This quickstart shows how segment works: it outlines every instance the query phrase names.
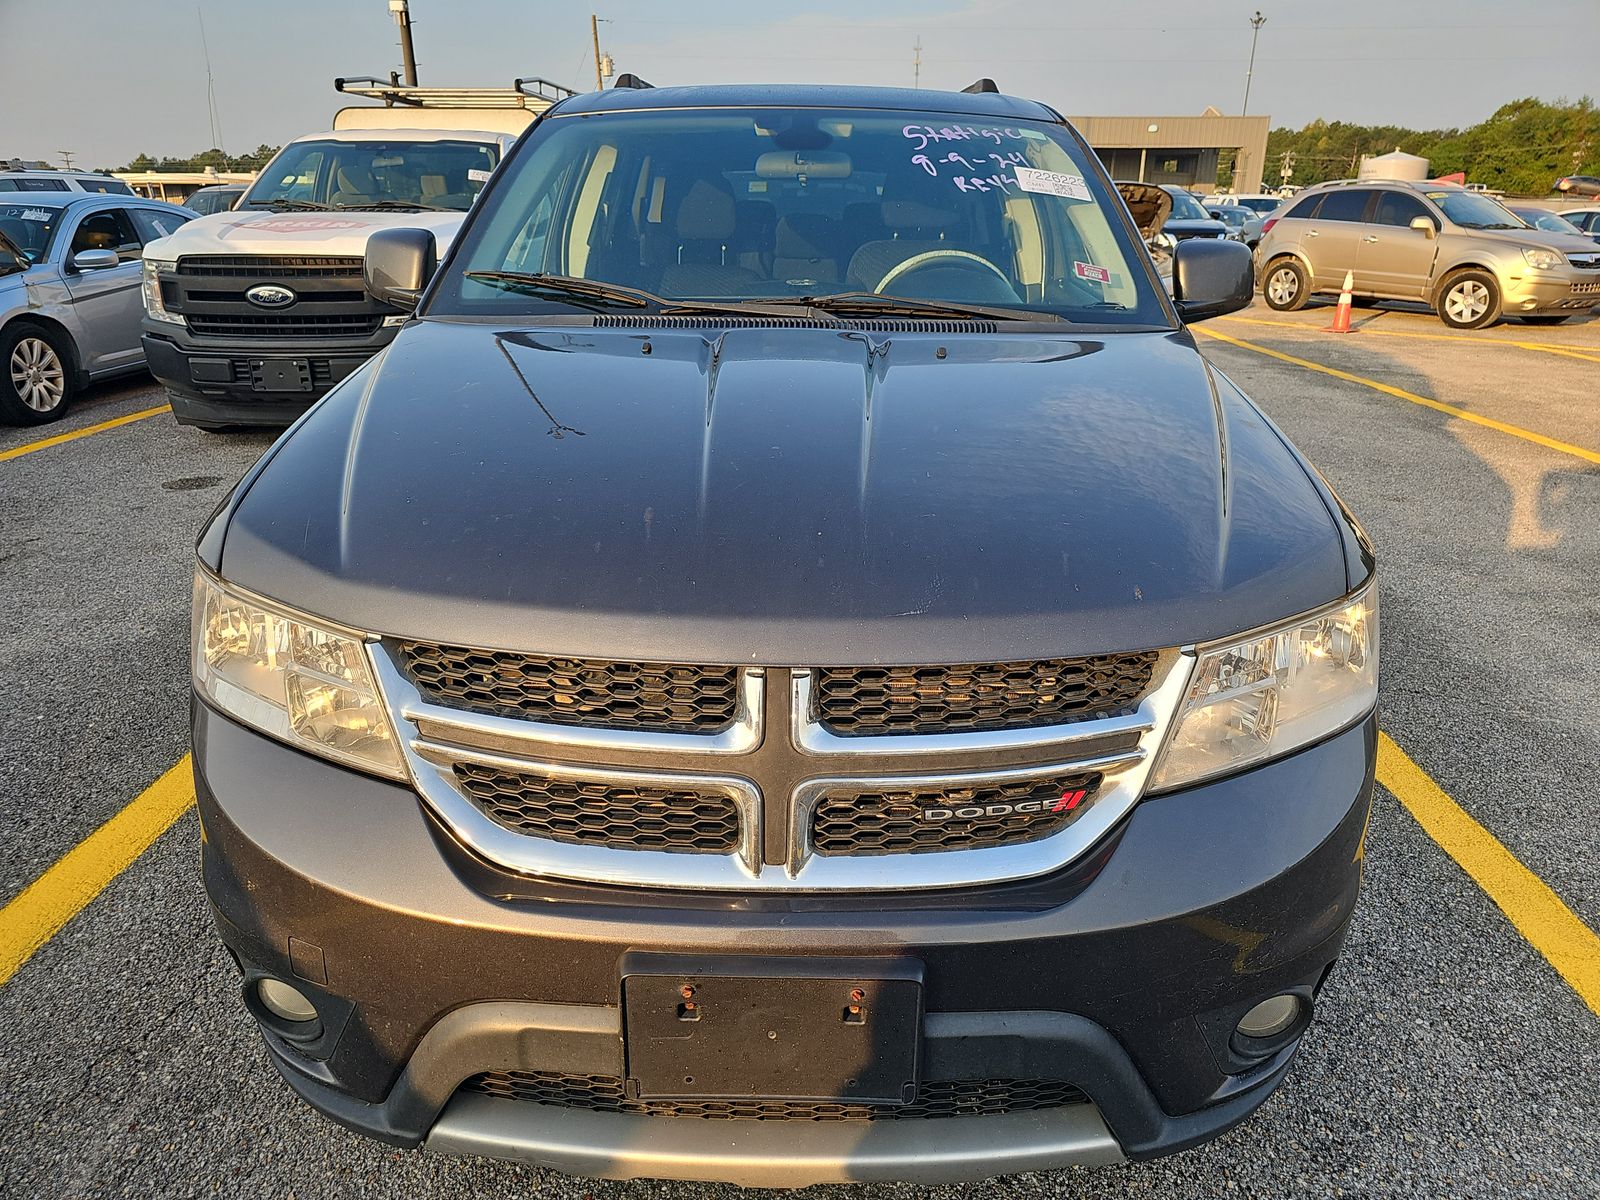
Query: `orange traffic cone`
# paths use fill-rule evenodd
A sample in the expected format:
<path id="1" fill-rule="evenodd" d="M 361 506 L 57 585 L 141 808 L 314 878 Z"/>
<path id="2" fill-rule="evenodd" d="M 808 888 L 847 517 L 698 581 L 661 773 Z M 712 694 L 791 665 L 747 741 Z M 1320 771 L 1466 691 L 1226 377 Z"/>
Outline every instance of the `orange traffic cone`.
<path id="1" fill-rule="evenodd" d="M 1353 278 L 1353 273 L 1347 271 L 1343 284 L 1333 324 L 1327 331 L 1337 333 L 1352 333 L 1351 322 Z"/>

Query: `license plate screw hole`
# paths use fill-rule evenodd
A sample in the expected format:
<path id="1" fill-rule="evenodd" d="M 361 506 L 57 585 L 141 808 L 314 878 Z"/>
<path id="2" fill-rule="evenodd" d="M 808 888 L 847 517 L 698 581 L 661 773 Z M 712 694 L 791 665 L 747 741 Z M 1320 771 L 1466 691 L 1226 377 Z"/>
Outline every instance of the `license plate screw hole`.
<path id="1" fill-rule="evenodd" d="M 842 1015 L 843 1022 L 847 1024 L 866 1024 L 866 1011 L 861 1005 L 853 1004 L 845 1008 Z"/>
<path id="2" fill-rule="evenodd" d="M 702 1015 L 694 1002 L 685 1002 L 677 1006 L 677 1016 L 680 1021 L 698 1021 Z"/>

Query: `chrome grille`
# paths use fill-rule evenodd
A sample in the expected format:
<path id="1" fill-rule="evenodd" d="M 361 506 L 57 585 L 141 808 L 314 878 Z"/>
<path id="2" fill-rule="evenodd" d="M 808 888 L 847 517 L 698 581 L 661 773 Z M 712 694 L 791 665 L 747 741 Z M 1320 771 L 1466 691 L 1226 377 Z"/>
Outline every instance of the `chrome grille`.
<path id="1" fill-rule="evenodd" d="M 1102 780 L 1098 773 L 1076 773 L 1000 783 L 836 792 L 823 795 L 812 811 L 810 839 L 814 853 L 825 856 L 868 856 L 973 849 L 1013 845 L 1034 841 L 1060 831 L 1088 811 Z"/>
<path id="2" fill-rule="evenodd" d="M 1089 1102 L 1080 1088 L 1064 1081 L 1044 1079 L 1003 1079 L 924 1082 L 919 1086 L 916 1101 L 903 1105 L 748 1098 L 725 1100 L 637 1100 L 626 1097 L 623 1080 L 615 1076 L 525 1071 L 495 1071 L 478 1074 L 461 1085 L 461 1091 L 505 1099 L 594 1111 L 668 1117 L 725 1120 L 789 1121 L 870 1121 L 1000 1115 L 1013 1112 L 1045 1110 Z"/>
<path id="3" fill-rule="evenodd" d="M 1084 658 L 957 666 L 821 668 L 813 672 L 814 716 L 827 730 L 842 736 L 901 735 L 1031 728 L 1130 714 L 1150 685 L 1158 654 L 1148 652 Z"/>
<path id="4" fill-rule="evenodd" d="M 740 844 L 741 820 L 737 805 L 727 793 L 683 787 L 607 783 L 595 780 L 550 778 L 469 762 L 456 762 L 452 769 L 460 789 L 491 819 L 504 828 L 525 834 L 573 844 L 604 846 L 628 850 L 659 850 L 681 853 L 732 854 Z"/>
<path id="5" fill-rule="evenodd" d="M 401 667 L 423 695 L 434 703 L 502 716 L 560 724 L 675 733 L 710 734 L 733 726 L 739 709 L 738 669 L 730 667 L 706 667 L 549 657 L 404 640 L 397 645 Z"/>

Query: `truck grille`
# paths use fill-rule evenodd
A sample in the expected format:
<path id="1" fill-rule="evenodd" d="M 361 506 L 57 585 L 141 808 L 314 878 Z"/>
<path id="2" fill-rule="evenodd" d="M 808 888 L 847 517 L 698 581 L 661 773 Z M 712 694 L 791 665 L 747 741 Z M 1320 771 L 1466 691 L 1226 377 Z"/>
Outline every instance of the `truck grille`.
<path id="1" fill-rule="evenodd" d="M 774 1121 L 867 1121 L 1001 1115 L 1006 1113 L 1052 1109 L 1089 1102 L 1081 1089 L 1064 1081 L 1044 1079 L 1006 1079 L 924 1082 L 914 1102 L 906 1105 L 744 1098 L 732 1100 L 633 1100 L 626 1097 L 621 1077 L 526 1071 L 495 1071 L 478 1074 L 461 1085 L 461 1091 L 504 1099 L 605 1112 L 681 1118 Z"/>
<path id="2" fill-rule="evenodd" d="M 573 844 L 602 846 L 627 850 L 654 850 L 681 853 L 731 854 L 740 844 L 741 818 L 734 800 L 722 792 L 696 790 L 692 784 L 679 788 L 552 778 L 459 761 L 452 768 L 460 789 L 495 823 L 515 832 Z"/>
<path id="3" fill-rule="evenodd" d="M 958 787 L 926 787 L 862 792 L 842 790 L 824 795 L 811 813 L 811 840 L 814 853 L 826 856 L 866 856 L 986 848 L 1030 842 L 1050 835 L 1069 825 L 1091 806 L 1102 779 L 1098 774 L 1081 772 L 1029 780 Z"/>
<path id="4" fill-rule="evenodd" d="M 194 276 L 261 279 L 269 276 L 275 278 L 361 277 L 364 269 L 363 259 L 358 256 L 190 256 L 179 260 L 177 274 Z"/>
<path id="5" fill-rule="evenodd" d="M 731 728 L 738 713 L 738 668 L 671 665 L 540 657 L 526 654 L 411 641 L 397 643 L 399 665 L 424 698 L 434 703 L 494 715 L 556 724 L 673 733 L 708 734 Z"/>
<path id="6" fill-rule="evenodd" d="M 188 326 L 193 333 L 205 336 L 266 338 L 307 337 L 370 336 L 381 327 L 384 315 L 352 316 L 312 315 L 250 316 L 246 315 L 202 316 L 190 314 L 186 317 Z"/>
<path id="7" fill-rule="evenodd" d="M 828 730 L 842 736 L 883 735 L 1005 730 L 1047 726 L 1124 715 L 1133 711 L 1149 687 L 1158 655 L 1153 651 L 1081 658 L 979 665 L 920 667 L 824 668 L 815 671 L 814 716 Z"/>

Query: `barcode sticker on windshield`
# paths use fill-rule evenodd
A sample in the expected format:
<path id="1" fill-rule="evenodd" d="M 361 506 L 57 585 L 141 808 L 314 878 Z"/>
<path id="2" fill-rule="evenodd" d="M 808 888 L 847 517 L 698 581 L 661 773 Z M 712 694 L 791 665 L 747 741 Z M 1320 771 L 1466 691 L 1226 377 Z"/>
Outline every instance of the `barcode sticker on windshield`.
<path id="1" fill-rule="evenodd" d="M 491 171 L 480 169 L 468 169 L 467 176 L 470 182 L 485 183 L 490 179 Z"/>
<path id="2" fill-rule="evenodd" d="M 1015 172 L 1018 186 L 1025 192 L 1053 195 L 1076 200 L 1088 201 L 1092 198 L 1083 177 L 1017 165 Z"/>
<path id="3" fill-rule="evenodd" d="M 34 208 L 30 208 L 23 211 L 20 215 L 20 219 L 29 221 L 40 222 L 48 222 L 51 218 L 51 212 L 47 210 L 42 210 Z"/>

